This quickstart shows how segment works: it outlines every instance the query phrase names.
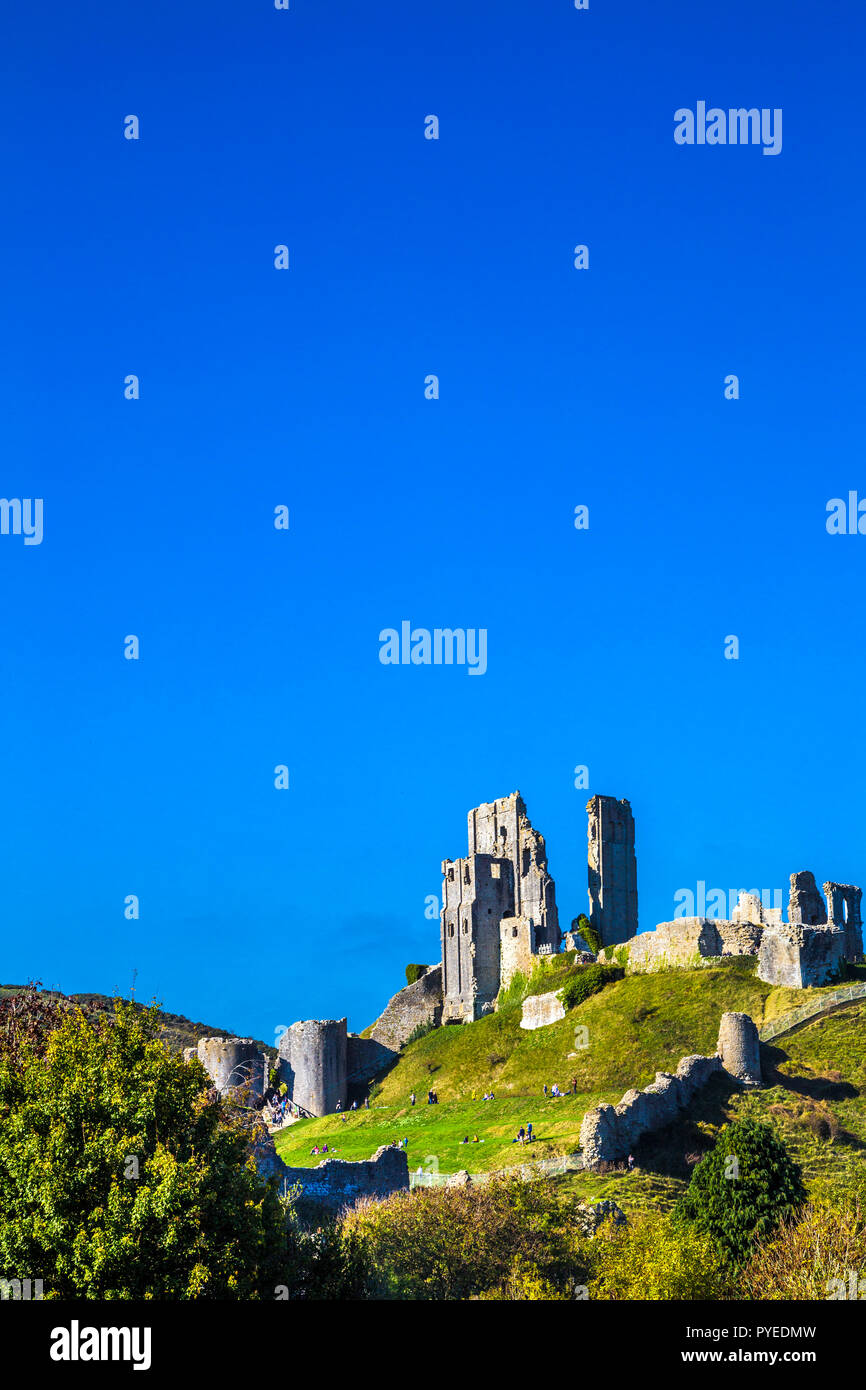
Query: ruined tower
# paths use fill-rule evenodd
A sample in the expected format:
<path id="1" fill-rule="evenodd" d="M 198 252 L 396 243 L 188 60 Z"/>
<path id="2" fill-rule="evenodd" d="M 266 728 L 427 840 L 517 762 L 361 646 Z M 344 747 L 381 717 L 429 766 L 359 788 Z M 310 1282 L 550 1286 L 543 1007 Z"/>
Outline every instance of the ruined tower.
<path id="1" fill-rule="evenodd" d="M 591 798 L 587 804 L 588 822 L 588 887 L 591 924 L 598 932 L 604 946 L 624 942 L 637 933 L 638 921 L 634 817 L 628 800 L 598 795 Z"/>
<path id="2" fill-rule="evenodd" d="M 289 1099 L 316 1117 L 334 1113 L 338 1102 L 345 1107 L 347 1096 L 347 1019 L 336 1020 L 304 1020 L 291 1025 L 282 1035 L 278 1047 L 277 1070 L 279 1081 L 286 1083 Z"/>
<path id="3" fill-rule="evenodd" d="M 519 791 L 505 798 L 479 806 L 468 813 L 468 857 L 442 863 L 443 883 L 441 924 L 443 975 L 443 1021 L 474 1021 L 490 1005 L 516 969 L 531 969 L 532 957 L 558 951 L 560 939 L 554 882 L 548 871 L 544 838 L 532 827 Z"/>

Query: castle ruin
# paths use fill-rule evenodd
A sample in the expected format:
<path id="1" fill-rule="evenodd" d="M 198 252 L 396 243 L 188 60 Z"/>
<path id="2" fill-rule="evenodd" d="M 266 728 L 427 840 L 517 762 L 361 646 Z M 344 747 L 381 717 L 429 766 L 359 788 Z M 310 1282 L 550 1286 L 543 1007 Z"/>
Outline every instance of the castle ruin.
<path id="1" fill-rule="evenodd" d="M 518 791 L 468 811 L 467 856 L 442 862 L 441 964 L 427 968 L 419 979 L 395 993 L 366 1038 L 347 1032 L 347 1020 L 303 1020 L 287 1030 L 280 1042 L 276 1070 L 292 1101 L 310 1114 L 325 1115 L 364 1093 L 366 1086 L 398 1057 L 401 1048 L 417 1028 L 475 1021 L 495 1008 L 500 994 L 518 972 L 528 976 L 539 958 L 585 945 L 578 932 L 560 933 L 554 881 L 549 871 L 544 837 L 530 823 L 523 799 Z M 828 983 L 839 976 L 844 962 L 859 960 L 863 952 L 860 887 L 832 882 L 823 884 L 826 904 L 810 871 L 791 874 L 787 922 L 754 893 L 742 892 L 729 920 L 704 917 L 678 918 L 639 934 L 634 817 L 628 800 L 596 795 L 588 801 L 587 868 L 589 919 L 602 941 L 601 961 L 622 959 L 626 947 L 628 972 L 707 965 L 724 956 L 757 955 L 759 979 L 798 988 Z M 532 1029 L 558 1018 L 561 1004 L 554 995 L 537 997 L 526 1012 L 522 1027 Z"/>
<path id="2" fill-rule="evenodd" d="M 634 818 L 628 800 L 596 795 L 587 802 L 588 824 L 588 887 L 590 906 L 589 920 L 605 946 L 623 943 L 638 932 L 637 880 Z"/>
<path id="3" fill-rule="evenodd" d="M 754 955 L 758 957 L 757 977 L 768 983 L 794 988 L 827 985 L 840 977 L 845 963 L 859 960 L 863 953 L 860 887 L 825 882 L 826 905 L 810 870 L 791 873 L 787 920 L 782 920 L 781 909 L 764 908 L 757 894 L 742 892 L 730 919 L 687 917 L 661 923 L 652 931 L 640 934 L 629 942 L 627 969 L 631 972 L 654 971 L 671 967 L 691 967 L 709 964 L 723 956 Z"/>
<path id="4" fill-rule="evenodd" d="M 534 956 L 557 953 L 561 940 L 553 879 L 548 870 L 544 838 L 532 827 L 519 791 L 508 797 L 479 806 L 468 813 L 468 853 L 466 858 L 442 861 L 443 885 L 441 919 L 443 1022 L 472 1022 L 493 1005 L 498 994 L 518 970 L 529 970 Z"/>

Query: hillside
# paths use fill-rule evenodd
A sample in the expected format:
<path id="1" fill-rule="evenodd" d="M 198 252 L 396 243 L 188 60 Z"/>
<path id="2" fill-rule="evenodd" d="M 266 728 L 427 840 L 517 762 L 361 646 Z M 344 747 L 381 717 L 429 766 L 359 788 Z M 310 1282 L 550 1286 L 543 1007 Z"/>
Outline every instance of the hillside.
<path id="1" fill-rule="evenodd" d="M 519 1026 L 524 995 L 558 987 L 572 970 L 565 958 L 545 964 L 524 987 L 513 990 L 496 1013 L 471 1024 L 437 1029 L 405 1047 L 397 1063 L 373 1090 L 370 1110 L 297 1123 L 276 1135 L 277 1151 L 292 1166 L 313 1166 L 322 1160 L 310 1150 L 325 1143 L 341 1159 L 367 1158 L 379 1145 L 407 1137 L 410 1169 L 450 1174 L 464 1168 L 476 1173 L 576 1151 L 583 1113 L 603 1100 L 617 1103 L 627 1089 L 650 1084 L 656 1071 L 674 1069 L 683 1055 L 714 1052 L 722 1012 L 747 1011 L 759 1025 L 831 990 L 788 990 L 767 985 L 756 978 L 754 957 L 728 959 L 715 968 L 631 976 L 611 984 L 555 1024 L 528 1033 Z M 671 1203 L 687 1179 L 691 1164 L 711 1143 L 715 1130 L 747 1105 L 763 1111 L 788 1134 L 814 1185 L 842 1183 L 861 1161 L 866 1128 L 866 1034 L 863 1005 L 820 1020 L 762 1050 L 769 1088 L 749 1096 L 721 1078 L 706 1090 L 687 1119 L 644 1146 L 636 1173 L 573 1174 L 560 1180 L 586 1194 L 628 1194 L 632 1200 Z M 512 1142 L 519 1127 L 532 1120 L 539 1141 L 530 1149 Z M 567 1086 L 577 1081 L 577 1094 L 545 1099 L 543 1084 Z M 574 1046 L 577 1027 L 586 1028 L 587 1047 Z M 428 1089 L 436 1089 L 440 1104 L 427 1106 Z M 414 1108 L 407 1101 L 413 1089 L 418 1100 Z M 495 1100 L 481 1099 L 491 1089 Z"/>
<path id="2" fill-rule="evenodd" d="M 210 1036 L 235 1036 L 230 1030 L 193 1021 L 181 1015 L 161 1011 L 162 1025 L 159 1032 L 160 1039 L 175 1051 L 180 1051 L 187 1047 L 197 1046 L 199 1038 Z M 112 997 L 93 993 L 84 993 L 62 996 L 51 990 L 43 992 L 58 998 L 65 997 L 74 1003 L 87 1004 L 102 1012 L 112 1013 L 114 1001 Z M 0 1000 L 21 991 L 25 985 L 0 985 Z M 274 1047 L 256 1039 L 258 1046 L 272 1058 L 276 1055 Z"/>

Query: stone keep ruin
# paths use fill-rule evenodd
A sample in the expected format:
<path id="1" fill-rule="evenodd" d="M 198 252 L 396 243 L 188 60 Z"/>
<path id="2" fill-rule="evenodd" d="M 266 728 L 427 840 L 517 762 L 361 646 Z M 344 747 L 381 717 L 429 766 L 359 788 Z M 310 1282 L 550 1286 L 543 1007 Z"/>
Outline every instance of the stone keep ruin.
<path id="1" fill-rule="evenodd" d="M 468 813 L 468 857 L 442 861 L 443 884 L 441 922 L 443 1022 L 472 1022 L 493 1005 L 499 992 L 518 970 L 530 970 L 533 957 L 558 952 L 561 940 L 553 879 L 548 870 L 544 838 L 532 827 L 519 791 L 509 797 L 479 806 Z"/>
<path id="2" fill-rule="evenodd" d="M 497 997 L 519 971 L 527 976 L 538 958 L 586 945 L 577 932 L 560 932 L 554 880 L 549 872 L 544 838 L 531 824 L 518 790 L 507 797 L 478 806 L 469 812 L 467 856 L 442 862 L 441 962 L 394 995 L 366 1038 L 347 1032 L 347 1019 L 307 1020 L 293 1024 L 280 1039 L 276 1071 L 294 1104 L 319 1117 L 362 1097 L 370 1081 L 390 1064 L 416 1028 L 474 1021 L 496 1007 Z M 792 873 L 787 922 L 779 910 L 764 908 L 758 895 L 743 891 L 729 921 L 698 916 L 661 923 L 652 931 L 639 933 L 634 817 L 628 800 L 596 795 L 586 805 L 589 920 L 602 942 L 601 960 L 621 959 L 625 946 L 629 972 L 701 965 L 723 956 L 757 955 L 759 977 L 770 983 L 800 988 L 832 982 L 844 964 L 862 957 L 861 888 L 827 881 L 823 898 L 810 871 Z M 216 1078 L 219 1067 L 253 1066 L 251 1057 L 204 1055 L 200 1043 L 198 1055 Z M 533 1028 L 554 1021 L 558 1009 L 550 1001 L 529 1011 L 523 1026 Z"/>

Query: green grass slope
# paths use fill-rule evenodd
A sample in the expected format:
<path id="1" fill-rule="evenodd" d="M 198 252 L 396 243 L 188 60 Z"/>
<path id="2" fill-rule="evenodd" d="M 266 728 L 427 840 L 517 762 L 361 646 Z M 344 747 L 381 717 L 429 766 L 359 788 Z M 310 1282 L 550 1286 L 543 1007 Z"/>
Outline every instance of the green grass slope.
<path id="1" fill-rule="evenodd" d="M 367 1159 L 379 1145 L 407 1137 L 410 1170 L 481 1172 L 576 1151 L 583 1114 L 602 1100 L 617 1103 L 628 1088 L 649 1085 L 658 1070 L 673 1070 L 683 1055 L 714 1052 L 722 1011 L 747 1011 L 759 1025 L 827 990 L 794 991 L 774 988 L 756 979 L 754 958 L 733 959 L 711 969 L 673 970 L 653 975 L 634 975 L 609 985 L 557 1023 L 531 1032 L 519 1028 L 523 995 L 559 987 L 572 970 L 566 961 L 544 969 L 501 1001 L 499 1011 L 472 1024 L 437 1029 L 407 1047 L 374 1092 L 370 1109 L 291 1125 L 275 1137 L 279 1154 L 291 1166 L 313 1166 L 323 1160 L 310 1149 L 325 1142 L 338 1159 Z M 692 1125 L 674 1140 L 675 1156 L 660 1151 L 654 1168 L 622 1176 L 656 1199 L 660 1187 L 672 1200 L 687 1175 L 686 1154 L 696 1152 L 741 1096 L 729 1100 L 723 1090 L 707 1102 L 706 1134 Z M 567 1179 L 591 1193 L 623 1186 L 619 1176 L 581 1175 Z M 519 1127 L 531 1120 L 539 1139 L 530 1149 L 512 1142 Z M 575 1079 L 578 1093 L 557 1099 L 543 1097 L 544 1083 L 568 1087 Z M 429 1107 L 425 1100 L 431 1087 L 438 1092 L 440 1104 Z M 482 1096 L 492 1089 L 496 1100 L 484 1102 Z M 414 1108 L 408 1103 L 411 1091 L 418 1097 Z"/>

